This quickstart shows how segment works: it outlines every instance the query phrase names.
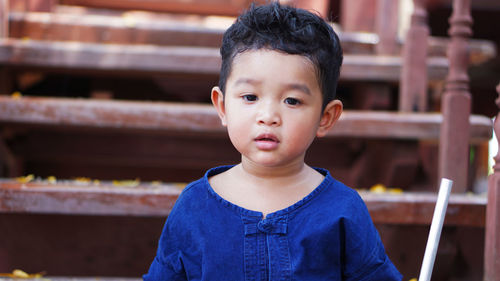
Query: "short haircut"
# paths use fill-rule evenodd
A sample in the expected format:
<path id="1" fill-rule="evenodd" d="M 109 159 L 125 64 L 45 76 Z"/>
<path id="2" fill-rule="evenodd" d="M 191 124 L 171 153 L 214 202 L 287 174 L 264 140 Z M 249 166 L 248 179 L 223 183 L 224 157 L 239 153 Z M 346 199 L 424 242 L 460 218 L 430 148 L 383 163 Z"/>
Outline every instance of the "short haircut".
<path id="1" fill-rule="evenodd" d="M 280 4 L 276 1 L 259 7 L 252 4 L 250 8 L 238 17 L 224 34 L 221 49 L 222 62 L 219 81 L 219 88 L 224 94 L 227 80 L 230 74 L 233 61 L 237 54 L 250 50 L 266 49 L 304 56 L 310 60 L 315 67 L 319 85 L 322 92 L 323 102 L 323 109 L 331 100 L 335 99 L 338 79 L 343 58 L 341 46 L 337 35 L 329 24 L 319 16 L 306 10 Z"/>

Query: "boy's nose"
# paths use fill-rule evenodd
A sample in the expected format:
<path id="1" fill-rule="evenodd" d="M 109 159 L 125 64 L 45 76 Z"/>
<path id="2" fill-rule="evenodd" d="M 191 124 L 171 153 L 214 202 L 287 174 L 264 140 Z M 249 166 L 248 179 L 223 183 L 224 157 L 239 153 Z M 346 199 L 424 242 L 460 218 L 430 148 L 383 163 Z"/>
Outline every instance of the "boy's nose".
<path id="1" fill-rule="evenodd" d="M 259 124 L 271 126 L 276 126 L 281 124 L 281 120 L 279 112 L 277 105 L 270 103 L 266 103 L 268 104 L 263 104 L 260 106 L 258 115 L 257 120 Z"/>

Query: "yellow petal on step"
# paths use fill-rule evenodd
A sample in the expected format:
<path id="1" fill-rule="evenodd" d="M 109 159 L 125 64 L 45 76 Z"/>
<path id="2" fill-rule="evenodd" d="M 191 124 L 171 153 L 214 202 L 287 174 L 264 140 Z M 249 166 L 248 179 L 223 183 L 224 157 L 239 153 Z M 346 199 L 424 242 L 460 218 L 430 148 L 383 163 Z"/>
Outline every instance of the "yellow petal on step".
<path id="1" fill-rule="evenodd" d="M 387 191 L 387 187 L 382 184 L 377 184 L 373 186 L 369 189 L 370 192 L 377 193 L 383 193 Z"/>
<path id="2" fill-rule="evenodd" d="M 12 274 L 14 277 L 15 278 L 27 278 L 31 277 L 25 272 L 19 269 L 14 269 L 16 270 L 13 270 Z"/>
<path id="3" fill-rule="evenodd" d="M 113 180 L 112 182 L 114 186 L 129 187 L 134 187 L 139 185 L 140 184 L 140 180 L 138 179 L 134 179 L 136 180 Z"/>
<path id="4" fill-rule="evenodd" d="M 56 184 L 57 182 L 56 177 L 54 176 L 51 176 L 47 177 L 47 182 L 51 184 Z"/>
<path id="5" fill-rule="evenodd" d="M 21 92 L 17 91 L 16 91 L 12 93 L 11 96 L 12 99 L 20 99 L 22 96 Z"/>
<path id="6" fill-rule="evenodd" d="M 91 181 L 91 179 L 86 177 L 78 177 L 74 179 L 75 182 L 79 184 L 89 184 Z"/>
<path id="7" fill-rule="evenodd" d="M 22 183 L 27 183 L 33 180 L 34 179 L 34 175 L 33 174 L 29 174 L 29 175 L 22 177 L 17 177 L 16 180 L 17 182 Z"/>

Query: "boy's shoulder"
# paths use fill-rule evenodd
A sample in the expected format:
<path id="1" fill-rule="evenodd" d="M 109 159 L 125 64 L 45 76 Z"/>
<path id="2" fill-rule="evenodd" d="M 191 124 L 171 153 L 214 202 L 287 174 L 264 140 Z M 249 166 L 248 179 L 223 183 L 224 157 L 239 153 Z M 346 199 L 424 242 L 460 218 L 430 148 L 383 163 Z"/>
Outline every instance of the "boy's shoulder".
<path id="1" fill-rule="evenodd" d="M 210 168 L 204 175 L 204 176 L 190 183 L 183 189 L 176 202 L 176 205 L 186 205 L 191 208 L 191 207 L 195 207 L 196 204 L 205 202 L 208 197 L 212 191 L 208 180 L 209 177 L 220 173 L 228 169 L 233 166 L 219 166 L 221 167 Z"/>
<path id="2" fill-rule="evenodd" d="M 338 212 L 342 213 L 351 214 L 357 210 L 361 209 L 363 210 L 367 208 L 363 200 L 357 191 L 331 176 L 326 170 L 315 168 L 321 173 L 325 175 L 325 183 L 329 186 L 323 190 L 320 202 L 320 204 L 325 205 L 320 207 L 326 210 L 330 210 L 334 212 Z"/>
<path id="3" fill-rule="evenodd" d="M 337 198 L 337 199 L 342 198 L 350 198 L 354 200 L 356 200 L 361 199 L 361 198 L 358 192 L 354 189 L 348 186 L 342 182 L 333 177 L 328 171 L 328 170 L 320 168 L 315 168 L 316 170 L 325 176 L 325 181 L 329 186 L 328 190 L 329 192 L 329 196 L 333 196 Z"/>

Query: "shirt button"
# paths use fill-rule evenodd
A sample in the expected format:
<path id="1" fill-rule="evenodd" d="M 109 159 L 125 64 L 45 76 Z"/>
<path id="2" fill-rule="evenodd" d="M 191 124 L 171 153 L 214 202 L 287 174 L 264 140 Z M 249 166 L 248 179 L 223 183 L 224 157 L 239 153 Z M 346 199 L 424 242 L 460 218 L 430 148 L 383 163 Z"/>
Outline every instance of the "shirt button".
<path id="1" fill-rule="evenodd" d="M 273 227 L 272 223 L 271 222 L 266 220 L 261 220 L 257 225 L 258 230 L 265 233 L 270 233 L 272 231 Z"/>

